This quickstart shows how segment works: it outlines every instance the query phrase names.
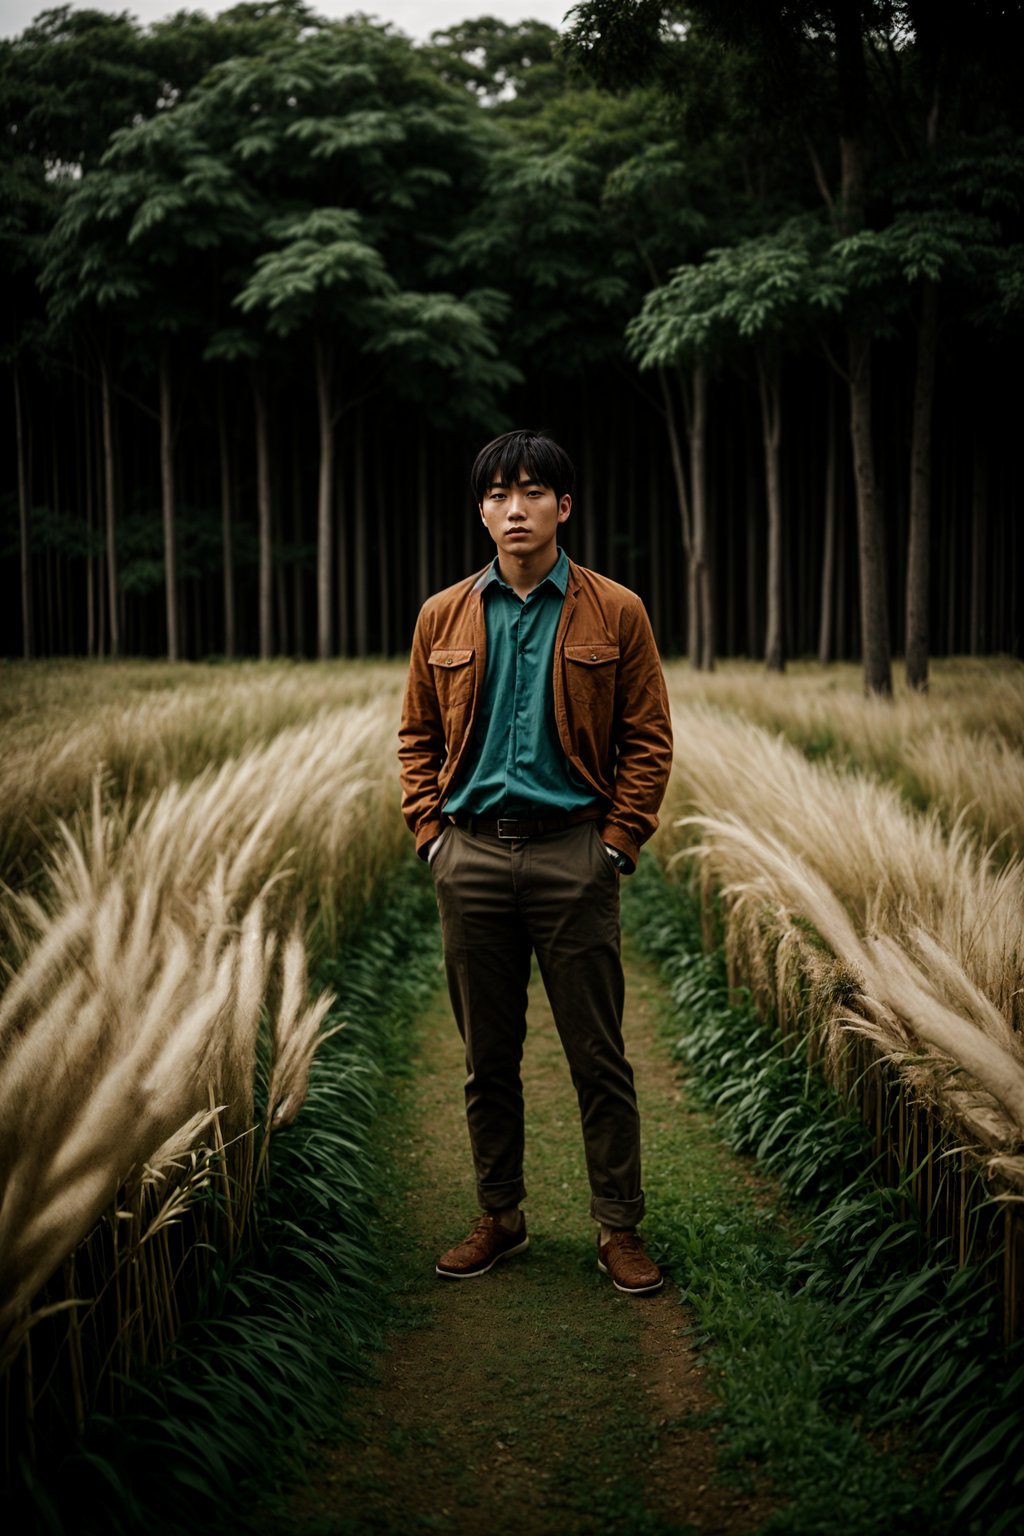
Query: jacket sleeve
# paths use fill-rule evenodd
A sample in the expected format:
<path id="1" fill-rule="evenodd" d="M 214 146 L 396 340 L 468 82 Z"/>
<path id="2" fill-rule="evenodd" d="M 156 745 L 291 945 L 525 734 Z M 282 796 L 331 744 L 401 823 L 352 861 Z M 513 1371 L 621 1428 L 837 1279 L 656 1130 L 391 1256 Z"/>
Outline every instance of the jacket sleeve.
<path id="1" fill-rule="evenodd" d="M 664 676 L 652 629 L 640 599 L 624 610 L 620 624 L 620 655 L 616 683 L 614 734 L 616 754 L 613 800 L 601 827 L 602 839 L 625 855 L 635 867 L 641 846 L 658 827 L 658 811 L 666 789 L 672 765 L 673 746 L 670 710 Z"/>
<path id="2" fill-rule="evenodd" d="M 440 706 L 429 661 L 432 624 L 428 609 L 424 608 L 418 617 L 413 640 L 399 731 L 399 757 L 403 816 L 414 835 L 418 855 L 425 859 L 428 846 L 442 831 L 444 824 L 440 810 L 439 774 L 446 757 L 446 745 Z"/>

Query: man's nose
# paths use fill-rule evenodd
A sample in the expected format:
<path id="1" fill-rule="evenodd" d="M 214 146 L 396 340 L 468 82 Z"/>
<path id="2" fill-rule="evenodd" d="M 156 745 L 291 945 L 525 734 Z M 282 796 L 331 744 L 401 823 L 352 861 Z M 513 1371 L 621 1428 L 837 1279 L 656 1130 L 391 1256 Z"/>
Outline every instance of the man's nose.
<path id="1" fill-rule="evenodd" d="M 510 504 L 509 513 L 510 517 L 517 519 L 521 518 L 525 516 L 526 508 L 526 502 L 524 497 L 514 491 L 510 497 Z"/>

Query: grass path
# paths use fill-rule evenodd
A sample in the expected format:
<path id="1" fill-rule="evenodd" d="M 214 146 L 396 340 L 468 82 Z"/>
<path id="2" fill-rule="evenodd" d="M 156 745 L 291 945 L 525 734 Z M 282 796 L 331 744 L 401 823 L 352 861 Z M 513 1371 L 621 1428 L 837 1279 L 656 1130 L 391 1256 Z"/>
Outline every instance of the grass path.
<path id="1" fill-rule="evenodd" d="M 709 1390 L 688 1338 L 691 1321 L 677 1275 L 656 1298 L 624 1298 L 597 1269 L 576 1103 L 543 989 L 534 979 L 525 1063 L 529 1250 L 476 1281 L 444 1282 L 433 1274 L 435 1255 L 464 1232 L 475 1212 L 463 1110 L 461 1046 L 443 994 L 422 1021 L 417 1063 L 383 1136 L 397 1173 L 387 1204 L 394 1235 L 396 1326 L 371 1383 L 352 1389 L 346 1404 L 349 1438 L 329 1449 L 274 1526 L 310 1536 L 435 1530 L 533 1534 L 617 1530 L 648 1536 L 671 1532 L 744 1533 L 758 1529 L 772 1509 L 766 1498 L 718 1482 Z M 652 1247 L 656 1253 L 659 1192 L 715 1188 L 716 1197 L 753 1206 L 759 1194 L 746 1165 L 723 1149 L 704 1116 L 683 1100 L 658 1024 L 666 1005 L 663 986 L 647 963 L 633 954 L 628 963 L 625 1032 L 641 1099 Z"/>

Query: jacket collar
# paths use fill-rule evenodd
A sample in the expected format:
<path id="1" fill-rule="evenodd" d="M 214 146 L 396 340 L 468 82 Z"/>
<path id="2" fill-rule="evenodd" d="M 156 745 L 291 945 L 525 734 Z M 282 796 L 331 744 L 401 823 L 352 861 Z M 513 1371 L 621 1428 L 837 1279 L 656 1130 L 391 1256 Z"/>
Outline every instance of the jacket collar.
<path id="1" fill-rule="evenodd" d="M 560 546 L 555 565 L 543 580 L 552 582 L 564 597 L 570 587 L 575 595 L 580 586 L 578 570 Z M 494 581 L 502 580 L 498 567 L 496 556 L 474 579 L 471 591 L 472 596 L 480 595 Z"/>

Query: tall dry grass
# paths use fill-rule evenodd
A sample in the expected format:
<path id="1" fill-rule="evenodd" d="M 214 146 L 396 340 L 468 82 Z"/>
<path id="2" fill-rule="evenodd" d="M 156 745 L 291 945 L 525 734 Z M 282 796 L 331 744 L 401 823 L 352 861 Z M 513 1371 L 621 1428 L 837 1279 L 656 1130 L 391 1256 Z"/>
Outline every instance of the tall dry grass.
<path id="1" fill-rule="evenodd" d="M 306 667 L 282 663 L 244 663 L 231 667 L 121 661 L 101 666 L 79 663 L 43 664 L 5 668 L 0 704 L 0 872 L 7 882 L 27 878 L 38 865 L 40 852 L 54 836 L 57 821 L 89 806 L 95 772 L 102 768 L 104 801 L 116 808 L 127 800 L 138 805 L 150 791 L 171 782 L 188 780 L 214 765 L 267 742 L 283 730 L 304 724 L 320 712 L 387 699 L 399 700 L 405 670 L 398 663 L 362 662 Z"/>
<path id="2" fill-rule="evenodd" d="M 705 880 L 725 893 L 729 948 L 736 971 L 784 1015 L 798 1009 L 818 1023 L 826 1053 L 837 1059 L 847 1027 L 870 1033 L 930 1097 L 1006 1172 L 1024 1181 L 1024 869 L 1019 859 L 996 863 L 960 821 L 947 833 L 937 811 L 915 814 L 895 788 L 866 773 L 807 758 L 778 734 L 707 705 L 675 705 L 676 757 L 666 821 L 657 843 L 664 858 L 686 849 L 700 860 Z"/>
<path id="3" fill-rule="evenodd" d="M 0 1327 L 8 1360 L 31 1345 L 31 1328 L 53 1305 L 70 1310 L 69 1347 L 95 1304 L 74 1291 L 79 1245 L 103 1252 L 103 1313 L 119 1318 L 110 1368 L 158 1353 L 174 1335 L 178 1308 L 173 1275 L 190 1261 L 172 1256 L 189 1203 L 215 1188 L 217 1241 L 229 1249 L 242 1239 L 269 1131 L 297 1115 L 330 997 L 308 997 L 306 936 L 314 926 L 318 945 L 334 944 L 404 847 L 395 769 L 396 704 L 391 672 L 374 702 L 319 710 L 311 720 L 279 728 L 280 717 L 297 706 L 275 691 L 245 703 L 239 679 L 225 693 L 130 706 L 130 724 L 194 772 L 142 794 L 137 785 L 157 772 L 151 760 L 137 777 L 135 794 L 117 800 L 96 774 L 96 760 L 70 763 L 66 782 L 79 797 L 86 766 L 93 774 L 90 805 L 61 827 L 29 889 L 8 893 L 2 907 L 9 975 L 0 1010 Z M 195 761 L 202 732 L 220 718 L 219 748 L 258 725 L 268 739 L 204 768 Z M 265 1126 L 254 1125 L 259 1032 L 266 1019 L 272 1043 Z M 97 1390 L 71 1371 L 84 1404 Z M 66 739 L 82 745 L 87 724 L 71 725 Z M 317 679 L 301 693 L 307 707 L 323 688 Z"/>
<path id="4" fill-rule="evenodd" d="M 752 664 L 731 663 L 712 674 L 698 673 L 679 662 L 666 669 L 674 705 L 708 704 L 781 733 L 814 760 L 824 758 L 846 767 L 859 767 L 895 784 L 913 806 L 934 806 L 947 829 L 959 822 L 972 830 L 984 846 L 996 845 L 1000 857 L 1024 853 L 1024 665 L 1011 661 L 961 659 L 934 663 L 930 692 L 926 696 L 906 689 L 897 678 L 893 701 L 864 696 L 859 672 L 849 665 L 822 668 L 796 662 L 780 677 Z"/>

